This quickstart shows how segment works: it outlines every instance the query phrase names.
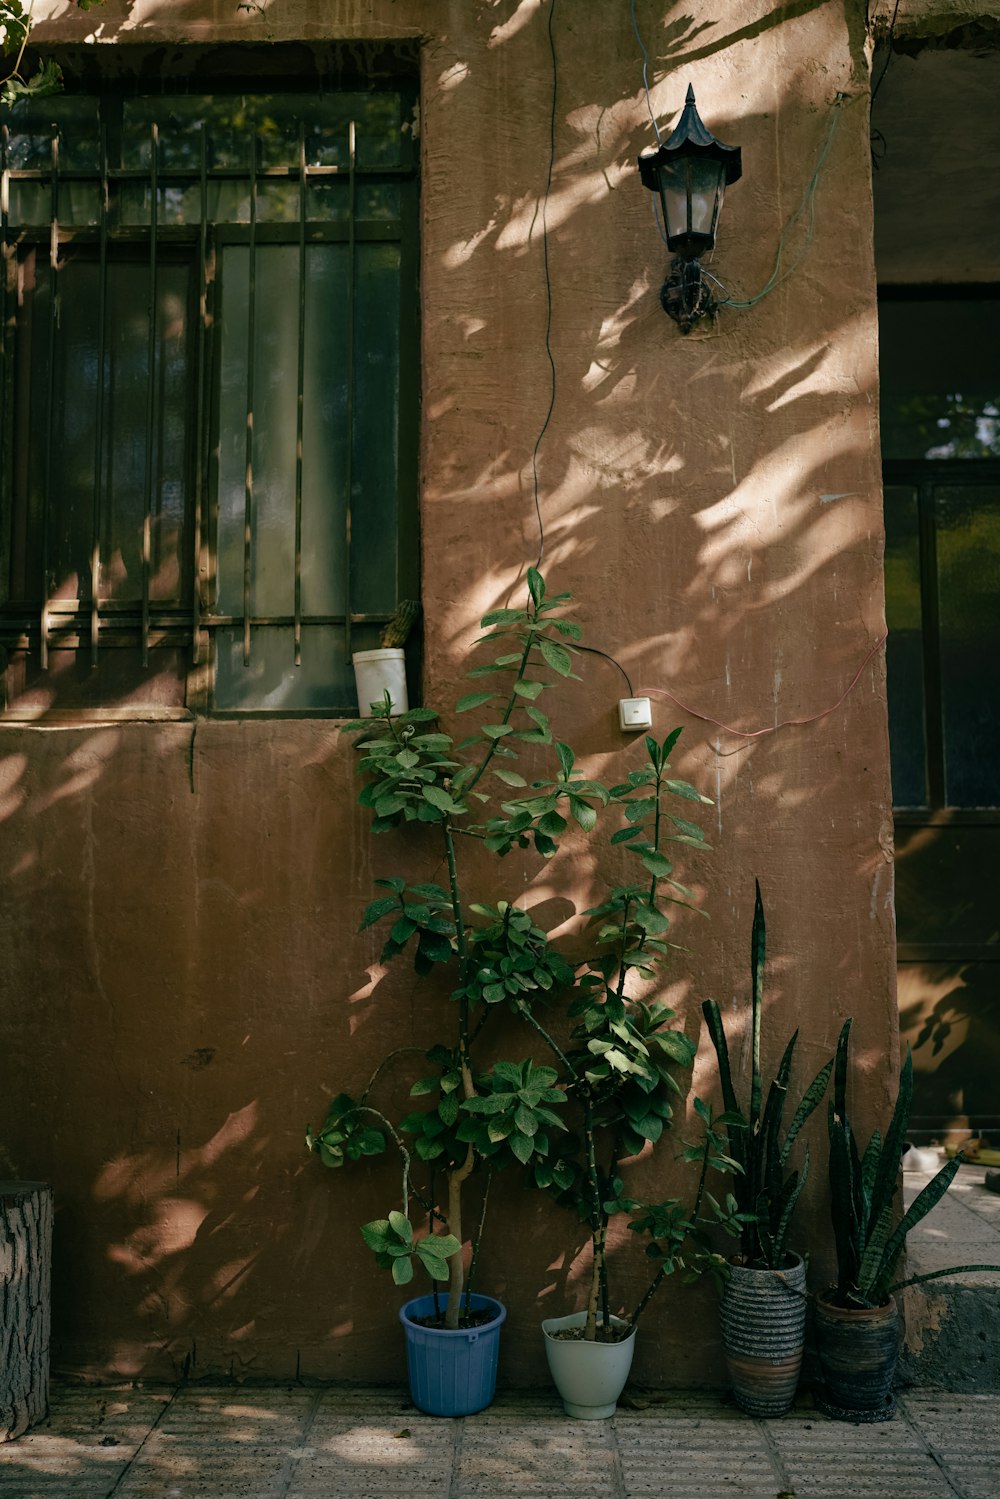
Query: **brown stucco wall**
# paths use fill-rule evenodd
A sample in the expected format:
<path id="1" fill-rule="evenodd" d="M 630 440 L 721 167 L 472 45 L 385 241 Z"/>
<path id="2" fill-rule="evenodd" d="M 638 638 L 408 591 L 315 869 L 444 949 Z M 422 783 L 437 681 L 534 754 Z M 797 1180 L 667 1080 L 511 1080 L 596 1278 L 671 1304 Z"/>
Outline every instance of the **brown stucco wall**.
<path id="1" fill-rule="evenodd" d="M 791 1028 L 801 1026 L 801 1076 L 811 1076 L 853 1013 L 861 1127 L 888 1103 L 895 1042 L 891 835 L 884 683 L 875 316 L 863 6 L 854 0 L 779 7 L 757 0 L 670 10 L 639 0 L 659 118 L 674 119 L 690 79 L 710 128 L 744 148 L 744 180 L 729 193 L 714 270 L 745 294 L 759 290 L 816 166 L 838 91 L 845 95 L 810 212 L 790 231 L 783 282 L 764 300 L 682 340 L 657 306 L 665 258 L 634 163 L 652 136 L 627 4 L 559 0 L 551 17 L 558 67 L 554 169 L 547 211 L 556 401 L 538 456 L 547 578 L 576 595 L 587 641 L 615 655 L 655 701 L 656 731 L 686 725 L 675 766 L 714 797 L 711 856 L 686 864 L 712 922 L 685 921 L 670 994 L 696 1035 L 702 997 L 716 996 L 737 1024 L 744 1011 L 754 874 L 761 878 L 770 922 L 766 1058 L 773 1066 Z M 15 1172 L 51 1180 L 56 1188 L 55 1360 L 59 1367 L 105 1376 L 218 1372 L 388 1378 L 398 1374 L 397 1294 L 361 1245 L 356 1225 L 384 1209 L 395 1183 L 377 1167 L 335 1177 L 305 1155 L 301 1134 L 335 1088 L 359 1089 L 387 1046 L 423 1039 L 436 1000 L 409 972 L 377 968 L 378 934 L 354 935 L 373 875 L 400 867 L 387 839 L 372 847 L 354 798 L 352 749 L 332 723 L 270 722 L 0 728 L 4 835 L 1 1146 Z M 423 370 L 422 508 L 426 699 L 449 702 L 481 612 L 518 596 L 539 548 L 529 462 L 550 398 L 539 198 L 545 186 L 552 98 L 547 5 L 463 0 L 273 0 L 263 18 L 236 17 L 230 0 L 152 0 L 126 8 L 112 1 L 86 17 L 41 4 L 40 39 L 95 35 L 101 42 L 421 36 L 422 60 Z M 584 1265 L 573 1224 L 509 1181 L 499 1183 L 482 1281 L 509 1304 L 501 1378 L 539 1380 L 538 1317 L 580 1303 Z M 656 1383 L 719 1379 L 721 1367 L 711 1294 L 670 1285 L 645 1321 L 635 1373 Z M 615 728 L 619 673 L 588 656 L 579 693 L 557 721 L 595 773 L 618 780 L 642 752 Z M 530 907 L 591 898 L 593 869 L 569 848 L 553 868 L 525 855 L 507 861 L 504 880 Z M 820 1278 L 829 1264 L 820 1130 L 802 1226 Z M 437 870 L 409 839 L 403 863 L 429 878 Z M 679 1185 L 667 1148 L 651 1181 Z M 704 1047 L 695 1089 L 713 1088 Z"/>

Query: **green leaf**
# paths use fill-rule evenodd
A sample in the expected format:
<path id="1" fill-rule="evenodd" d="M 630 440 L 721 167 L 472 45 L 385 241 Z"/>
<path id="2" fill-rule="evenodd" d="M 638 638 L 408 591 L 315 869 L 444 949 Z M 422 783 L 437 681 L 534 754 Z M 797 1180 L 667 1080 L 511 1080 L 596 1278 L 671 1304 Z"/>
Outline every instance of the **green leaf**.
<path id="1" fill-rule="evenodd" d="M 504 769 L 493 767 L 492 773 L 505 784 L 512 787 L 525 787 L 527 784 L 525 778 L 516 772 Z"/>
<path id="2" fill-rule="evenodd" d="M 555 748 L 563 779 L 569 779 L 575 762 L 575 756 L 569 745 L 557 740 Z"/>
<path id="3" fill-rule="evenodd" d="M 673 867 L 664 855 L 654 850 L 640 852 L 639 856 L 644 866 L 655 878 L 670 876 Z"/>
<path id="4" fill-rule="evenodd" d="M 528 568 L 527 579 L 529 592 L 536 609 L 541 603 L 545 594 L 545 587 L 544 580 L 538 569 L 532 566 Z"/>
<path id="5" fill-rule="evenodd" d="M 359 931 L 363 931 L 381 919 L 390 912 L 399 910 L 399 901 L 393 896 L 379 897 L 366 907 Z"/>
<path id="6" fill-rule="evenodd" d="M 544 684 L 536 681 L 520 680 L 514 682 L 513 687 L 514 693 L 521 697 L 534 701 L 544 689 Z"/>
<path id="7" fill-rule="evenodd" d="M 392 1265 L 392 1276 L 394 1283 L 400 1286 L 405 1285 L 411 1282 L 414 1274 L 412 1260 L 409 1255 L 394 1258 Z"/>
<path id="8" fill-rule="evenodd" d="M 534 1152 L 534 1144 L 532 1139 L 517 1130 L 510 1138 L 510 1147 L 514 1155 L 522 1164 L 526 1164 Z"/>
<path id="9" fill-rule="evenodd" d="M 464 695 L 456 702 L 455 711 L 461 713 L 473 709 L 493 700 L 496 695 L 489 692 L 475 692 Z"/>
<path id="10" fill-rule="evenodd" d="M 377 1253 L 385 1252 L 388 1245 L 392 1240 L 390 1224 L 387 1218 L 373 1221 L 361 1226 L 360 1231 L 366 1245 Z"/>
<path id="11" fill-rule="evenodd" d="M 421 1239 L 415 1246 L 415 1252 L 433 1278 L 441 1280 L 447 1279 L 448 1274 L 446 1260 L 461 1249 L 460 1241 L 453 1235 L 437 1235 L 431 1234 Z"/>
<path id="12" fill-rule="evenodd" d="M 560 676 L 567 677 L 572 674 L 572 661 L 569 653 L 566 648 L 543 636 L 539 641 L 539 650 L 547 665 Z"/>
<path id="13" fill-rule="evenodd" d="M 413 1243 L 413 1232 L 411 1224 L 405 1215 L 398 1211 L 390 1211 L 388 1220 L 391 1228 L 405 1244 Z"/>
<path id="14" fill-rule="evenodd" d="M 580 827 L 586 832 L 590 832 L 596 825 L 598 819 L 596 810 L 589 806 L 589 804 L 576 797 L 569 796 L 569 806 L 571 814 Z"/>
<path id="15" fill-rule="evenodd" d="M 496 624 L 502 624 L 526 621 L 527 615 L 521 610 L 500 608 L 489 612 L 481 618 L 480 624 L 482 628 L 488 628 Z"/>
<path id="16" fill-rule="evenodd" d="M 680 780 L 667 779 L 664 783 L 672 793 L 683 798 L 707 805 L 711 805 L 711 799 L 704 796 L 688 783 Z"/>
<path id="17" fill-rule="evenodd" d="M 449 814 L 459 812 L 463 810 L 442 787 L 431 785 L 426 785 L 422 787 L 422 796 L 428 804 L 437 810 Z"/>
<path id="18" fill-rule="evenodd" d="M 409 893 L 423 900 L 429 900 L 447 904 L 450 900 L 448 893 L 439 885 L 432 883 L 419 883 L 410 887 Z"/>
<path id="19" fill-rule="evenodd" d="M 416 929 L 416 924 L 404 914 L 396 921 L 391 930 L 390 936 L 392 941 L 400 946 L 406 943 Z"/>

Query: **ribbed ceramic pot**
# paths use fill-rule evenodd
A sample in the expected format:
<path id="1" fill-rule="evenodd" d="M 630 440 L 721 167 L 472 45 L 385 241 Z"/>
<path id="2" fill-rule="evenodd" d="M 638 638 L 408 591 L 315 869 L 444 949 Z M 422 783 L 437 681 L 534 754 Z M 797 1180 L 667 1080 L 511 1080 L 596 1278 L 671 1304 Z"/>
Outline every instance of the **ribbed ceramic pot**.
<path id="1" fill-rule="evenodd" d="M 721 1305 L 722 1337 L 730 1381 L 737 1404 L 749 1414 L 760 1417 L 784 1416 L 794 1401 L 803 1355 L 807 1301 L 805 1265 L 800 1257 L 791 1255 L 789 1265 L 781 1270 L 755 1269 L 732 1261 Z"/>
<path id="2" fill-rule="evenodd" d="M 832 1414 L 847 1419 L 873 1420 L 891 1416 L 893 1408 L 892 1387 L 899 1352 L 900 1330 L 898 1309 L 892 1296 L 880 1307 L 848 1309 L 833 1305 L 828 1292 L 817 1296 L 815 1318 L 816 1343 L 824 1382 L 825 1407 Z"/>

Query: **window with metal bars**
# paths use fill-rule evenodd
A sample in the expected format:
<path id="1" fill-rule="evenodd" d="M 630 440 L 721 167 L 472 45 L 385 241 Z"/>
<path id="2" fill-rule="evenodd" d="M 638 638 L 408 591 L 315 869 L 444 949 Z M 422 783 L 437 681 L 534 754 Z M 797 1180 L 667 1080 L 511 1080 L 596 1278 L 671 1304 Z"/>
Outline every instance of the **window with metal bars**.
<path id="1" fill-rule="evenodd" d="M 995 747 L 1000 729 L 1000 698 L 993 684 L 1000 634 L 1000 304 L 993 287 L 883 287 L 880 292 L 880 397 L 884 476 L 888 698 L 893 797 L 897 811 L 916 813 L 946 808 L 976 811 L 996 823 L 1000 786 Z"/>
<path id="2" fill-rule="evenodd" d="M 416 596 L 417 290 L 417 183 L 413 91 L 397 83 L 389 89 L 249 92 L 221 89 L 152 96 L 121 89 L 21 103 L 4 115 L 0 144 L 3 277 L 2 638 L 8 717 L 60 712 L 352 713 L 356 707 L 350 655 L 374 644 L 401 597 Z"/>

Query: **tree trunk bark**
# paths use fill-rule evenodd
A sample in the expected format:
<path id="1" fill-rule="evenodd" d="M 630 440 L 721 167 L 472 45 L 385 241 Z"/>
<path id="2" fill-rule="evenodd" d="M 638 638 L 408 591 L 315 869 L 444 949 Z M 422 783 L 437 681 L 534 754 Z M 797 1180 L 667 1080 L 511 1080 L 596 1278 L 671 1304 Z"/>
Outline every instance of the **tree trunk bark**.
<path id="1" fill-rule="evenodd" d="M 51 1188 L 43 1183 L 0 1181 L 0 1442 L 13 1440 L 47 1416 L 49 1392 L 51 1250 L 53 1209 Z"/>

